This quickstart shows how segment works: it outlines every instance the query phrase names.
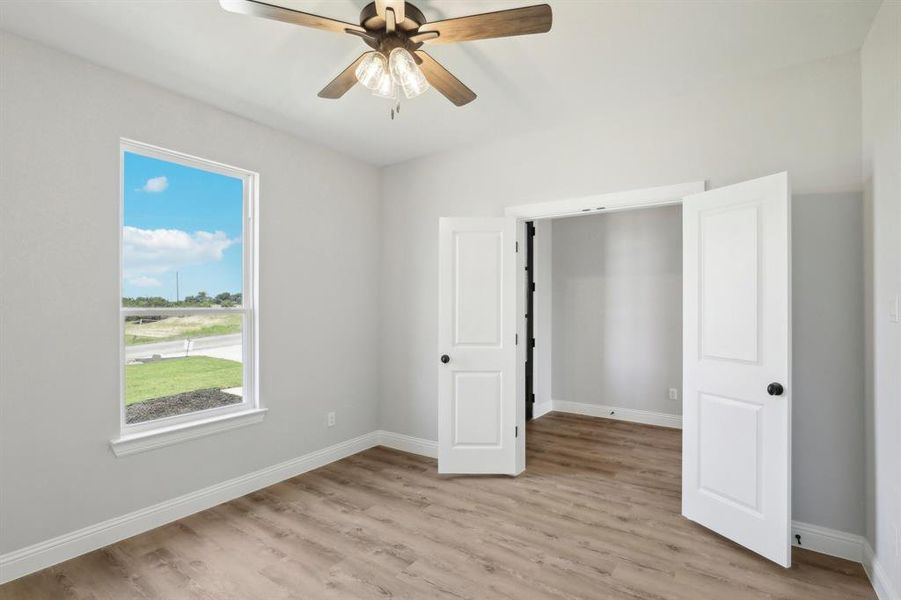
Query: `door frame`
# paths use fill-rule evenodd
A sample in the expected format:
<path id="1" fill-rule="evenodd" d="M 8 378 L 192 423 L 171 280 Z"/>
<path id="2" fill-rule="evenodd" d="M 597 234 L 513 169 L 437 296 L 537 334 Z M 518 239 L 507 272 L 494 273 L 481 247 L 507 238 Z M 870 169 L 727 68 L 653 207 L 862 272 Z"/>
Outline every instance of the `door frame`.
<path id="1" fill-rule="evenodd" d="M 525 221 L 525 270 L 526 274 L 525 291 L 526 296 L 524 313 L 526 322 L 524 339 L 526 347 L 525 378 L 525 422 L 531 421 L 534 415 L 534 350 L 535 346 L 534 323 L 534 298 L 535 294 L 534 263 L 534 248 L 535 226 L 534 221 Z"/>
<path id="2" fill-rule="evenodd" d="M 681 205 L 684 196 L 707 191 L 707 182 L 703 180 L 670 185 L 637 189 L 549 201 L 514 205 L 505 208 L 504 215 L 517 218 L 516 228 L 518 248 L 525 249 L 525 222 L 562 217 L 574 217 L 642 208 L 671 205 Z M 516 305 L 517 339 L 525 342 L 517 344 L 516 379 L 515 394 L 518 400 L 517 419 L 518 430 L 521 434 L 516 438 L 516 474 L 521 473 L 525 468 L 525 445 L 526 435 L 524 402 L 525 394 L 525 371 L 526 347 L 528 343 L 525 314 L 526 304 L 525 250 L 517 254 L 517 300 Z"/>

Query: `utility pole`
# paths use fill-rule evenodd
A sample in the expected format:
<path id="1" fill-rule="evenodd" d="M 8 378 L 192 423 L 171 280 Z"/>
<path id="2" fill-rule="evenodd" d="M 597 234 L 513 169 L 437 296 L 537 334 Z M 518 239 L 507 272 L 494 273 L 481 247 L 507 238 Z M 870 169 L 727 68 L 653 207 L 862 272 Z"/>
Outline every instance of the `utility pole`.
<path id="1" fill-rule="evenodd" d="M 180 302 L 179 295 L 179 276 L 177 270 L 175 274 L 176 282 L 176 303 Z"/>

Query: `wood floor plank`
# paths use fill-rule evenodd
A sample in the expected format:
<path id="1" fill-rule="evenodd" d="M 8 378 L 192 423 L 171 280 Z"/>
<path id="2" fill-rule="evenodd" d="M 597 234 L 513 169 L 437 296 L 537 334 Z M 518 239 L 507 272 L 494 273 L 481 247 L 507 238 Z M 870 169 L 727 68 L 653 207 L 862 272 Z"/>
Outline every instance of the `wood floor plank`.
<path id="1" fill-rule="evenodd" d="M 185 600 L 432 598 L 459 600 L 544 598 L 553 600 L 604 599 L 811 599 L 822 600 L 871 599 L 876 597 L 860 565 L 795 548 L 792 569 L 784 569 L 681 517 L 681 433 L 677 430 L 553 412 L 527 425 L 527 471 L 519 477 L 441 477 L 433 460 L 383 448 L 375 448 L 146 533 L 1 586 L 1 600 L 99 600 L 146 599 Z"/>

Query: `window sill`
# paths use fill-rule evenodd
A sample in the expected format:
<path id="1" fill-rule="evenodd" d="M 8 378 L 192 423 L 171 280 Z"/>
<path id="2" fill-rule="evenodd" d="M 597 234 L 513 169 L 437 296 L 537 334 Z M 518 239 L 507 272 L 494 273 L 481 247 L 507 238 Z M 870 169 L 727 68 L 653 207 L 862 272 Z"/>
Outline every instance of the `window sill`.
<path id="1" fill-rule="evenodd" d="M 171 445 L 185 441 L 261 422 L 268 410 L 264 408 L 256 408 L 244 411 L 181 424 L 134 434 L 124 435 L 110 442 L 111 449 L 117 457 L 129 455 Z"/>

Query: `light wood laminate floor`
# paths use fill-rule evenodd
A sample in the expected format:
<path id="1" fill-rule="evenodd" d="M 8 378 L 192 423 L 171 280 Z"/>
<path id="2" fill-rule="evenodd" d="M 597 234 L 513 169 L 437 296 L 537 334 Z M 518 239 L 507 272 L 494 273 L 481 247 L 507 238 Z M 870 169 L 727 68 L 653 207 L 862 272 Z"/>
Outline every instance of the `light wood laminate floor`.
<path id="1" fill-rule="evenodd" d="M 379 447 L 0 587 L 0 599 L 182 599 L 461 598 L 720 599 L 828 599 L 876 598 L 860 565 L 802 550 L 793 552 L 794 567 L 787 571 L 680 517 L 680 431 L 555 412 L 529 424 L 527 470 L 521 477 L 438 477 L 434 460 Z"/>

